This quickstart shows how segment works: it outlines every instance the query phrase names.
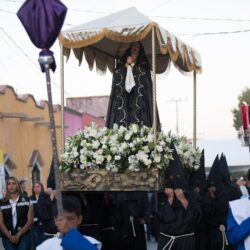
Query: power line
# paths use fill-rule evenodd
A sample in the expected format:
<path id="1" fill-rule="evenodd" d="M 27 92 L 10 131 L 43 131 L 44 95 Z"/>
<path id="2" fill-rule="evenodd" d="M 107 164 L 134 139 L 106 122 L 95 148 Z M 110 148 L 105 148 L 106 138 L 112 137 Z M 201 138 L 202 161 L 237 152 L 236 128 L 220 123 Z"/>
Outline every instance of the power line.
<path id="1" fill-rule="evenodd" d="M 154 15 L 152 16 L 150 15 L 146 17 L 155 18 L 174 19 L 186 20 L 201 21 L 215 21 L 234 22 L 250 22 L 250 19 L 242 19 L 224 18 L 213 18 L 199 17 L 195 17 L 173 16 L 164 16 Z M 104 14 L 109 15 L 107 14 L 111 14 L 114 12 L 109 12 L 97 11 L 80 9 L 68 8 L 68 10 L 78 12 L 82 12 L 96 14 Z M 16 13 L 4 9 L 0 9 L 0 11 L 5 12 L 11 14 L 15 14 L 16 16 Z M 23 2 L 15 1 L 14 0 L 10 2 L 16 2 L 21 3 Z M 11 0 L 7 0 L 9 1 Z"/>
<path id="2" fill-rule="evenodd" d="M 5 30 L 4 28 L 0 27 L 0 30 L 2 30 L 3 34 L 13 43 L 16 48 L 18 48 L 19 51 L 31 62 L 34 67 L 35 65 L 36 71 L 37 69 L 40 73 L 40 69 L 39 66 L 28 56 L 29 55 L 24 52 L 24 51 L 14 40 Z M 53 79 L 52 82 L 57 88 L 61 89 L 61 88 L 58 83 L 56 83 Z M 66 93 L 69 97 L 73 97 L 69 93 L 65 91 L 65 95 Z"/>
<path id="3" fill-rule="evenodd" d="M 162 16 L 154 15 L 152 16 L 150 15 L 146 17 L 158 18 L 173 19 L 189 20 L 204 21 L 222 21 L 239 22 L 250 22 L 250 19 L 242 19 L 224 18 L 214 18 L 192 17 L 176 16 L 178 17 L 172 16 Z M 106 12 L 96 11 L 80 9 L 75 9 L 69 8 L 68 10 L 80 12 L 84 12 L 98 14 L 112 14 L 112 12 Z"/>
<path id="4" fill-rule="evenodd" d="M 7 2 L 20 3 L 24 3 L 24 1 L 12 0 L 0 0 L 3 1 Z"/>
<path id="5" fill-rule="evenodd" d="M 152 7 L 148 10 L 146 12 L 150 11 L 150 12 L 154 11 L 154 10 L 159 8 L 160 6 L 161 8 L 165 5 L 170 3 L 168 2 L 171 2 L 171 0 L 165 1 L 167 0 L 163 0 L 163 1 L 156 5 Z"/>
<path id="6" fill-rule="evenodd" d="M 188 33 L 190 34 L 186 33 L 181 34 L 179 33 L 178 35 L 178 33 L 174 35 L 181 36 L 200 36 L 215 35 L 226 35 L 230 34 L 245 33 L 250 32 L 250 29 L 244 29 L 246 30 L 242 30 L 228 31 L 212 32 L 196 33 Z"/>
<path id="7" fill-rule="evenodd" d="M 16 15 L 16 13 L 3 9 L 0 9 L 0 11 L 5 13 L 12 14 Z"/>
<path id="8" fill-rule="evenodd" d="M 187 102 L 188 100 L 187 98 L 183 99 L 179 98 L 177 99 L 171 98 L 173 99 L 166 101 L 169 102 L 173 102 L 175 103 L 176 113 L 176 134 L 179 135 L 179 103 L 182 102 Z"/>
<path id="9" fill-rule="evenodd" d="M 24 52 L 22 48 L 17 44 L 11 36 L 7 33 L 3 27 L 0 27 L 0 30 L 2 30 L 3 34 L 10 40 L 19 51 L 21 51 L 21 52 L 32 64 L 32 65 L 36 67 L 36 69 L 39 68 L 35 62 L 30 58 L 28 54 Z"/>
<path id="10" fill-rule="evenodd" d="M 199 36 L 218 35 L 227 35 L 234 34 L 245 33 L 250 31 L 249 29 L 244 29 L 246 30 L 225 31 L 213 32 L 193 33 L 177 33 L 174 35 L 185 36 Z M 209 18 L 204 18 L 184 17 L 176 17 L 158 16 L 150 16 L 153 17 L 163 18 L 174 19 L 193 20 L 200 21 L 226 21 L 245 22 L 250 22 L 250 20 L 246 19 L 225 19 L 213 18 L 215 19 Z M 110 14 L 112 13 L 104 12 L 100 12 L 88 10 L 74 9 L 70 9 L 70 10 L 82 12 L 96 13 L 99 14 Z M 12 12 L 2 9 L 0 9 L 0 11 L 16 15 L 16 13 Z M 76 26 L 76 25 L 68 23 L 63 24 L 72 27 Z"/>
<path id="11" fill-rule="evenodd" d="M 96 14 L 112 14 L 112 12 L 107 12 L 99 11 L 85 10 L 80 9 L 68 8 L 68 10 L 73 11 L 80 12 L 84 12 Z"/>
<path id="12" fill-rule="evenodd" d="M 187 20 L 204 21 L 222 21 L 239 22 L 250 22 L 250 19 L 240 19 L 224 18 L 208 18 L 192 17 L 187 17 L 179 16 L 181 17 L 167 16 L 149 16 L 152 17 L 157 18 L 174 19 Z"/>

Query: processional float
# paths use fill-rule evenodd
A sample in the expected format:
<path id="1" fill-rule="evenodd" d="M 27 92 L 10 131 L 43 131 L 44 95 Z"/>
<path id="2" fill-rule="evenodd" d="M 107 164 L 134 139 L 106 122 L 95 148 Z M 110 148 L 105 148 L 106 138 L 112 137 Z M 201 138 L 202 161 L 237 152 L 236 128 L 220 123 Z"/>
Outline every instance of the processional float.
<path id="1" fill-rule="evenodd" d="M 124 10 L 72 28 L 61 32 L 59 38 L 61 53 L 61 85 L 62 129 L 62 147 L 64 150 L 64 114 L 63 110 L 64 104 L 64 56 L 68 59 L 72 51 L 81 65 L 84 56 L 91 71 L 96 66 L 97 71 L 104 73 L 108 70 L 112 73 L 116 65 L 116 60 L 120 58 L 132 42 L 140 41 L 145 50 L 146 55 L 151 65 L 153 88 L 153 122 L 154 140 L 156 143 L 157 137 L 156 100 L 156 74 L 160 74 L 166 71 L 170 66 L 171 62 L 175 65 L 178 70 L 184 73 L 193 73 L 193 147 L 196 148 L 196 74 L 202 71 L 200 56 L 198 52 L 183 42 L 178 38 L 147 17 L 140 13 L 136 8 L 132 7 Z M 117 173 L 111 173 L 104 170 L 91 171 L 82 171 L 79 169 L 63 175 L 64 189 L 69 190 L 77 190 L 81 189 L 90 190 L 107 190 L 111 191 L 124 190 L 155 190 L 159 188 L 157 171 L 152 171 L 121 174 Z M 121 185 L 118 183 L 125 183 L 127 180 L 131 185 Z M 131 183 L 141 183 L 136 186 Z M 89 182 L 94 181 L 93 186 Z M 142 183 L 147 183 L 150 185 L 143 185 Z M 98 185 L 95 180 L 99 180 Z M 153 182 L 151 185 L 149 179 Z"/>
<path id="2" fill-rule="evenodd" d="M 152 20 L 142 14 L 134 8 L 131 8 L 115 13 L 85 24 L 67 30 L 60 33 L 59 38 L 61 53 L 60 57 L 61 79 L 61 125 L 62 149 L 64 149 L 64 56 L 69 57 L 71 49 L 81 64 L 84 55 L 91 71 L 95 65 L 98 71 L 104 72 L 108 69 L 110 72 L 114 72 L 116 61 L 126 50 L 131 42 L 140 41 L 144 48 L 148 59 L 151 64 L 152 77 L 153 83 L 153 123 L 154 139 L 155 143 L 157 139 L 156 98 L 156 74 L 160 74 L 168 69 L 172 61 L 179 71 L 188 73 L 193 72 L 194 79 L 193 94 L 193 146 L 196 147 L 196 73 L 201 73 L 201 61 L 198 52 L 186 44 Z M 18 15 L 24 26 L 32 41 L 37 47 L 42 49 L 41 56 L 39 59 L 42 71 L 46 73 L 46 78 L 49 104 L 50 122 L 52 146 L 57 188 L 60 194 L 61 187 L 60 182 L 61 177 L 58 168 L 58 160 L 56 148 L 56 142 L 50 83 L 49 69 L 53 70 L 54 64 L 53 54 L 48 50 L 52 45 L 62 26 L 66 13 L 66 7 L 56 0 L 50 1 L 57 4 L 55 9 L 51 6 L 44 3 L 39 5 L 42 1 L 34 1 L 26 1 L 19 11 Z M 112 191 L 127 190 L 155 190 L 160 187 L 157 183 L 158 177 L 157 170 L 145 173 L 130 173 L 132 180 L 149 183 L 153 181 L 153 185 L 145 186 L 129 186 L 125 189 L 119 184 L 129 179 L 126 173 L 122 174 L 116 173 L 106 173 L 102 174 L 102 170 L 97 170 L 98 173 L 89 171 L 88 173 L 64 173 L 62 180 L 64 190 L 107 190 Z M 76 186 L 79 181 L 84 183 L 86 179 L 98 179 L 97 175 L 103 179 L 94 185 Z M 59 211 L 61 207 L 61 198 L 59 194 L 58 201 Z M 45 37 L 45 44 L 40 42 L 44 42 Z"/>

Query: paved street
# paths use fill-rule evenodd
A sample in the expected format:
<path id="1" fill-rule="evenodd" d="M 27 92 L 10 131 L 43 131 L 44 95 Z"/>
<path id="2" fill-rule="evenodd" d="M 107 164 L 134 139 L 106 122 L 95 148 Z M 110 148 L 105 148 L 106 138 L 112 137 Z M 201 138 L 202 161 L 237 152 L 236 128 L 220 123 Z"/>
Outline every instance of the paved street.
<path id="1" fill-rule="evenodd" d="M 2 244 L 2 239 L 0 237 L 0 250 L 4 250 L 4 248 Z"/>
<path id="2" fill-rule="evenodd" d="M 157 242 L 153 241 L 148 241 L 147 244 L 147 250 L 157 250 Z"/>

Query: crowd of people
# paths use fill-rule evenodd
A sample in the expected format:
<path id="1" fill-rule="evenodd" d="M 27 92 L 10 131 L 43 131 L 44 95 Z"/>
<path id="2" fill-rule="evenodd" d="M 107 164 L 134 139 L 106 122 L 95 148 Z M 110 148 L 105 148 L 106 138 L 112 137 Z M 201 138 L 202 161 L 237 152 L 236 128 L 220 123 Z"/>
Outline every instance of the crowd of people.
<path id="1" fill-rule="evenodd" d="M 2 240 L 5 250 L 60 250 L 147 250 L 146 237 L 154 237 L 158 245 L 158 250 L 250 250 L 250 207 L 249 196 L 250 172 L 248 176 L 248 182 L 241 178 L 235 182 L 231 180 L 225 155 L 216 158 L 207 178 L 205 173 L 204 152 L 202 154 L 199 170 L 191 174 L 186 172 L 182 165 L 174 145 L 172 143 L 173 158 L 162 175 L 164 181 L 162 190 L 157 192 L 72 192 L 63 193 L 63 213 L 58 215 L 57 208 L 55 184 L 52 168 L 48 180 L 46 190 L 40 182 L 33 183 L 32 196 L 28 196 L 25 180 L 18 181 L 15 177 L 8 177 L 6 184 L 6 195 L 0 202 L 0 228 Z M 132 123 L 141 123 L 149 127 L 153 126 L 152 85 L 149 63 L 141 43 L 137 42 L 131 44 L 118 63 L 114 73 L 106 123 L 106 127 L 112 127 L 114 123 L 120 125 L 127 126 Z M 160 130 L 160 123 L 156 107 L 157 129 Z"/>
<path id="2" fill-rule="evenodd" d="M 31 197 L 26 190 L 26 180 L 19 181 L 14 177 L 8 177 L 6 184 L 6 194 L 0 203 L 0 229 L 4 250 L 59 249 L 69 250 L 73 249 L 132 250 L 147 250 L 147 238 L 154 238 L 158 245 L 158 250 L 185 250 L 217 250 L 250 249 L 249 241 L 246 248 L 237 248 L 237 245 L 244 246 L 244 242 L 250 234 L 249 229 L 250 214 L 239 222 L 237 218 L 240 208 L 249 213 L 248 200 L 249 202 L 250 181 L 243 178 L 231 181 L 225 156 L 216 157 L 207 179 L 202 162 L 200 169 L 188 178 L 180 162 L 178 155 L 173 145 L 173 159 L 165 172 L 165 185 L 163 190 L 158 192 L 93 192 L 68 193 L 63 194 L 63 215 L 57 215 L 56 192 L 53 185 L 45 190 L 42 183 L 36 181 L 33 185 Z M 82 244 L 83 248 L 74 248 L 74 244 Z"/>

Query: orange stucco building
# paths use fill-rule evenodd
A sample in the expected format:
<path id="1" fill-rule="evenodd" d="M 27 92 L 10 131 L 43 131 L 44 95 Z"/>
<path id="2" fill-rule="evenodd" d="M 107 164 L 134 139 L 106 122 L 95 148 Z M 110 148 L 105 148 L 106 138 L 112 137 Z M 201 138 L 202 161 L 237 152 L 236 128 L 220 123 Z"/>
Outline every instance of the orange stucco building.
<path id="1" fill-rule="evenodd" d="M 17 95 L 12 87 L 7 85 L 0 85 L 0 150 L 2 150 L 4 155 L 4 160 L 5 176 L 12 175 L 20 179 L 26 177 L 29 191 L 31 186 L 34 181 L 39 180 L 44 183 L 46 188 L 46 181 L 49 173 L 52 157 L 52 152 L 50 131 L 49 124 L 48 104 L 47 101 L 43 101 L 37 102 L 32 95 Z M 60 158 L 61 135 L 60 106 L 56 105 L 54 109 L 54 113 L 56 129 L 58 154 Z"/>

